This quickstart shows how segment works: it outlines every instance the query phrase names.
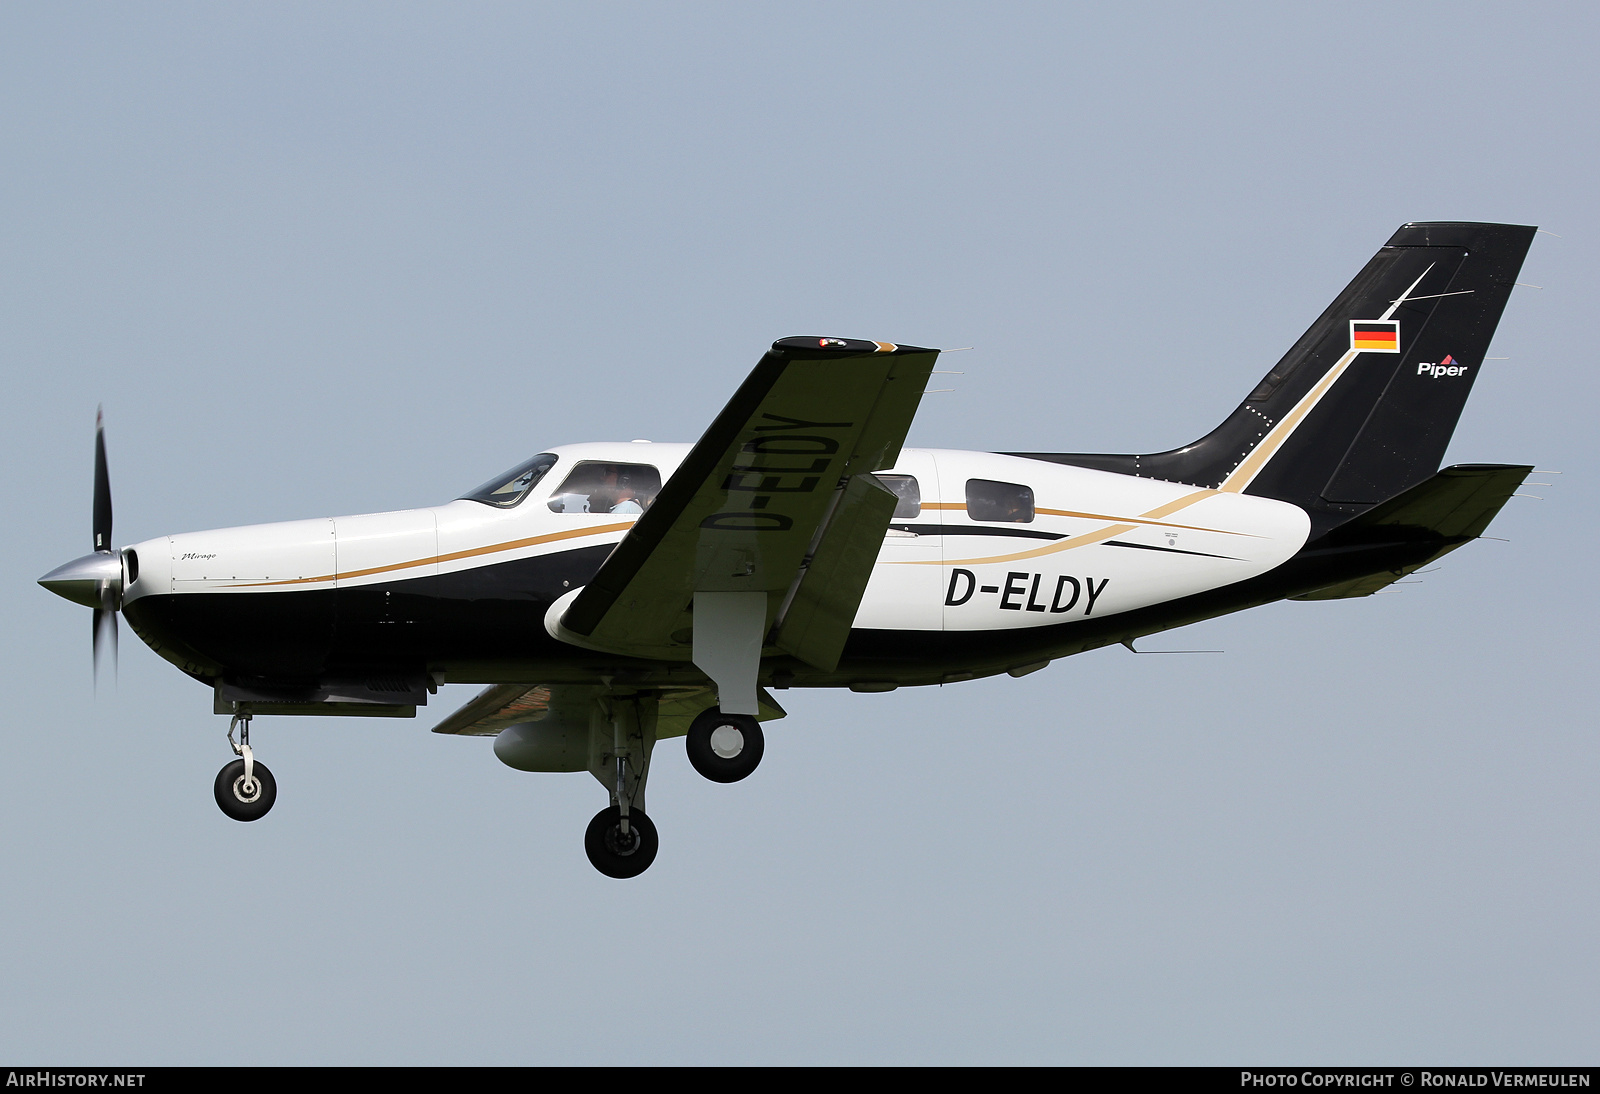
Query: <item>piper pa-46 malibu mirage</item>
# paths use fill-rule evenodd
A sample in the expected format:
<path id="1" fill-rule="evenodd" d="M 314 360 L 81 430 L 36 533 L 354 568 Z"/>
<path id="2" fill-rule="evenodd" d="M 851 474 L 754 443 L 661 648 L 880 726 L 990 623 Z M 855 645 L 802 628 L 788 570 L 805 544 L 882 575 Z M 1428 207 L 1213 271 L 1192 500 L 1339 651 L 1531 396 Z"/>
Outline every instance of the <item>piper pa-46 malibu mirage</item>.
<path id="1" fill-rule="evenodd" d="M 92 553 L 40 579 L 45 588 L 95 609 L 95 650 L 115 641 L 117 610 L 158 655 L 210 687 L 237 757 L 216 778 L 216 801 L 230 818 L 254 821 L 272 808 L 276 782 L 249 747 L 250 718 L 265 714 L 411 717 L 442 681 L 490 685 L 433 732 L 495 738 L 494 753 L 513 769 L 591 773 L 611 795 L 584 837 L 591 863 L 609 877 L 636 877 L 655 859 L 659 837 L 643 806 L 653 747 L 682 735 L 691 765 L 709 780 L 732 783 L 754 772 L 764 749 L 761 723 L 785 716 L 771 690 L 834 686 L 869 692 L 1037 671 L 1052 660 L 1285 598 L 1312 600 L 1367 596 L 1479 535 L 1532 467 L 1479 464 L 1438 467 L 1536 229 L 1492 223 L 1405 224 L 1223 423 L 1194 444 L 1151 455 L 962 452 L 901 447 L 939 351 L 881 342 L 800 336 L 776 341 L 696 444 L 596 443 L 551 448 L 447 505 L 171 535 L 114 550 L 103 432 L 97 429 Z"/>

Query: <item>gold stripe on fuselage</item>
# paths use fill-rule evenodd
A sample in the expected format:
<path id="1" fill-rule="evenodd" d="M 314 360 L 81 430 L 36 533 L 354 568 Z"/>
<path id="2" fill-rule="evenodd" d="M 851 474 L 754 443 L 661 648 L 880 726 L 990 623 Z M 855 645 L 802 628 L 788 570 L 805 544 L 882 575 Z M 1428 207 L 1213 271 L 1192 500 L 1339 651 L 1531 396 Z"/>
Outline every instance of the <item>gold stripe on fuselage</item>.
<path id="1" fill-rule="evenodd" d="M 954 565 L 1012 561 L 1041 556 L 1099 542 L 1143 526 L 1155 526 L 1260 538 L 1248 533 L 1168 522 L 1156 519 L 1177 511 L 1219 491 L 1201 490 L 1160 506 L 1136 517 L 1120 517 L 1075 511 L 1037 508 L 1039 514 L 1116 522 L 1108 528 L 1054 542 L 1046 546 L 1017 553 L 981 558 L 949 560 L 910 560 L 890 564 L 907 565 Z M 245 582 L 220 586 L 230 588 L 265 588 L 334 582 L 444 563 L 574 538 L 624 531 L 632 527 L 632 521 L 586 528 L 573 529 L 403 562 L 325 575 L 259 582 Z M 940 510 L 966 510 L 966 503 L 924 503 L 922 508 Z"/>
<path id="2" fill-rule="evenodd" d="M 544 543 L 627 530 L 632 527 L 632 521 L 586 528 L 574 529 L 387 565 L 320 576 L 260 582 L 249 582 L 226 586 L 234 588 L 265 587 L 328 582 L 408 569 L 523 548 Z"/>
<path id="3" fill-rule="evenodd" d="M 1083 519 L 1111 521 L 1136 525 L 1146 525 L 1207 532 L 1255 538 L 1262 538 L 1251 533 L 1168 522 L 1137 517 L 1120 516 L 1040 507 L 1035 507 L 1035 513 L 1040 515 L 1061 516 Z M 940 510 L 966 510 L 966 503 L 923 503 L 921 508 Z"/>
<path id="4" fill-rule="evenodd" d="M 1135 518 L 1099 518 L 1119 521 L 1109 527 L 1051 543 L 1047 546 L 1010 554 L 963 559 L 909 560 L 890 564 L 907 565 L 961 565 L 1006 562 L 1038 557 L 1100 542 L 1132 530 L 1141 525 L 1164 523 L 1156 519 L 1180 510 L 1208 497 L 1218 494 L 1218 490 L 1202 489 L 1186 495 L 1157 507 Z M 1223 531 L 1218 529 L 1195 528 L 1204 531 Z M 1194 526 L 1172 525 L 1187 528 Z"/>

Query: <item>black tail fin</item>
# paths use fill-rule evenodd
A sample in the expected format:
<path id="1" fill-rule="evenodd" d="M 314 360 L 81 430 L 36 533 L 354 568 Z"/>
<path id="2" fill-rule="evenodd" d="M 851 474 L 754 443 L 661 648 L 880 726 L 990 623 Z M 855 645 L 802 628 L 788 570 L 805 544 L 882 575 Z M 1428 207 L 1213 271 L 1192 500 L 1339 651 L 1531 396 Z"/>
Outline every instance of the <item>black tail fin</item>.
<path id="1" fill-rule="evenodd" d="M 1402 226 L 1236 410 L 1210 434 L 1180 449 L 1149 455 L 1015 453 L 1036 458 L 1271 497 L 1295 503 L 1312 513 L 1315 535 L 1428 479 L 1438 468 L 1536 229 L 1528 226 L 1468 223 L 1419 223 Z"/>

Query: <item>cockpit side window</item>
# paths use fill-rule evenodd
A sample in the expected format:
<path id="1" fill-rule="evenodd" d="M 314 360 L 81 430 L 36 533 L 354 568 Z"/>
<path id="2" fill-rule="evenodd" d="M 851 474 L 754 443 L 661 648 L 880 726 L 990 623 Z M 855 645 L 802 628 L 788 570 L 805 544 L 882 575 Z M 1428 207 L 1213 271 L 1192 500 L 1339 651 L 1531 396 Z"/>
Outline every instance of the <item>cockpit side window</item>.
<path id="1" fill-rule="evenodd" d="M 897 503 L 891 519 L 897 520 L 917 518 L 920 514 L 921 506 L 919 485 L 915 477 L 907 475 L 876 474 L 874 477 L 897 496 Z"/>
<path id="2" fill-rule="evenodd" d="M 652 504 L 661 488 L 660 474 L 655 467 L 643 464 L 585 461 L 577 464 L 548 502 L 553 512 L 629 515 L 640 514 Z"/>
<path id="3" fill-rule="evenodd" d="M 510 508 L 519 504 L 542 478 L 558 461 L 554 454 L 544 453 L 536 456 L 506 473 L 488 481 L 462 497 L 462 500 L 472 500 L 503 508 Z"/>
<path id="4" fill-rule="evenodd" d="M 1035 518 L 1034 496 L 1030 486 L 987 480 L 971 479 L 966 482 L 966 499 L 968 515 L 975 521 L 1030 523 Z"/>

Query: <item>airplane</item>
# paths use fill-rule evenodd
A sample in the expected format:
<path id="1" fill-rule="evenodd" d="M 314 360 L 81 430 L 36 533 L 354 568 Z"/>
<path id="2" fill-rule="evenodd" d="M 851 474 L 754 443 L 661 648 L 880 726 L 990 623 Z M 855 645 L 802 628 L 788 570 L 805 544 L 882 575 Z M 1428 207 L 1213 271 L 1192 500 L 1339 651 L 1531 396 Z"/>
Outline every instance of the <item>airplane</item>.
<path id="1" fill-rule="evenodd" d="M 494 738 L 494 755 L 519 771 L 590 772 L 610 796 L 585 833 L 585 853 L 602 875 L 634 878 L 654 862 L 660 838 L 643 807 L 655 745 L 682 736 L 690 765 L 714 783 L 746 779 L 762 761 L 765 723 L 786 715 L 774 692 L 825 687 L 875 692 L 1034 672 L 1061 658 L 1282 599 L 1323 600 L 1371 595 L 1480 535 L 1532 466 L 1440 463 L 1536 230 L 1529 226 L 1435 221 L 1402 225 L 1222 424 L 1192 444 L 1153 454 L 949 451 L 903 447 L 939 350 L 876 341 L 813 336 L 778 339 L 695 444 L 624 442 L 554 446 L 442 506 L 173 534 L 115 549 L 103 423 L 96 420 L 92 553 L 41 577 L 44 588 L 92 608 L 95 657 L 115 650 L 118 612 L 151 650 L 209 688 L 236 758 L 219 771 L 213 794 L 227 817 L 254 822 L 273 808 L 277 783 L 249 744 L 255 715 L 412 716 L 444 682 L 487 685 L 433 732 Z"/>

